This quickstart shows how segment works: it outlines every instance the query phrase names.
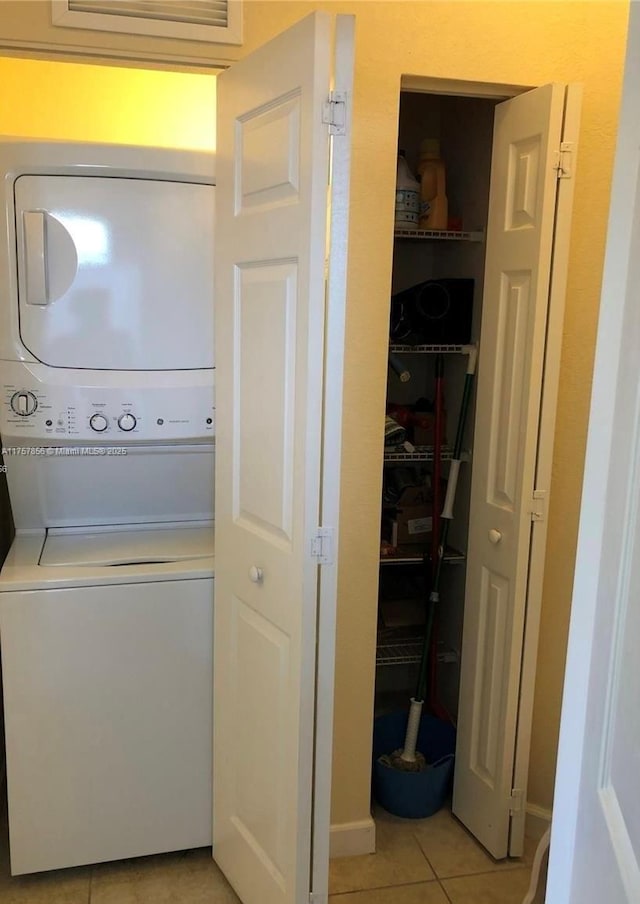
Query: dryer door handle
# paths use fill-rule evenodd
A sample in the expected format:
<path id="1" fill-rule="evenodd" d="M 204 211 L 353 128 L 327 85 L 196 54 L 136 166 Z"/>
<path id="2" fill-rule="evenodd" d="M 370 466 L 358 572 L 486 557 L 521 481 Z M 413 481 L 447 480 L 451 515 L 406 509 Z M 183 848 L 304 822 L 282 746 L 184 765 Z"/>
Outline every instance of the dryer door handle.
<path id="1" fill-rule="evenodd" d="M 33 305 L 47 305 L 49 300 L 47 286 L 46 233 L 46 215 L 44 211 L 23 211 L 24 238 L 25 242 L 26 286 L 26 303 Z"/>

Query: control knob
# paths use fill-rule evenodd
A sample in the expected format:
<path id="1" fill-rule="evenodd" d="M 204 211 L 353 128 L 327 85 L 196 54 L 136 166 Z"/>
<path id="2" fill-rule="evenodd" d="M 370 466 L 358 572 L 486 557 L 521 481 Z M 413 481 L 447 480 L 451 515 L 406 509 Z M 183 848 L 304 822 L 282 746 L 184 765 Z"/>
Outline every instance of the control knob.
<path id="1" fill-rule="evenodd" d="M 133 430 L 136 426 L 137 422 L 136 418 L 133 414 L 129 413 L 123 413 L 118 419 L 118 425 L 121 430 L 128 432 Z"/>
<path id="2" fill-rule="evenodd" d="M 35 395 L 31 392 L 25 390 L 21 390 L 13 394 L 10 401 L 12 411 L 20 416 L 25 417 L 32 415 L 36 411 L 38 404 Z"/>
<path id="3" fill-rule="evenodd" d="M 99 413 L 97 413 L 92 415 L 89 422 L 91 429 L 97 432 L 104 432 L 108 426 L 108 422 L 106 417 Z"/>

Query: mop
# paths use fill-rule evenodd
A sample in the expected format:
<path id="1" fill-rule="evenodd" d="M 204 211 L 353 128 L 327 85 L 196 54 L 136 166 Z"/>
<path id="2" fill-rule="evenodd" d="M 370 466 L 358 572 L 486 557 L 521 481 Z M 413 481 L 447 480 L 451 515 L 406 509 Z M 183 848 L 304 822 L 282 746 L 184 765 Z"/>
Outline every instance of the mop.
<path id="1" fill-rule="evenodd" d="M 426 688 L 426 682 L 433 624 L 436 607 L 440 599 L 439 590 L 442 567 L 450 525 L 452 519 L 457 484 L 462 457 L 462 445 L 465 425 L 470 402 L 477 360 L 477 347 L 472 347 L 469 352 L 467 368 L 455 440 L 442 516 L 441 527 L 431 589 L 427 606 L 426 620 L 420 665 L 415 694 L 411 699 L 404 746 L 383 758 L 386 765 L 403 771 L 420 772 L 428 767 L 425 758 L 416 748 Z"/>

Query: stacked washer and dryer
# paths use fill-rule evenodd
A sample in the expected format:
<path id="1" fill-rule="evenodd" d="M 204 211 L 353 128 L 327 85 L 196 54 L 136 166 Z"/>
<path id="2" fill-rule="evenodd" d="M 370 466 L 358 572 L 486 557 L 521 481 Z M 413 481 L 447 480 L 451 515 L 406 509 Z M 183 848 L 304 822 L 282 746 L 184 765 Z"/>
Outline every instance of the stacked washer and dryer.
<path id="1" fill-rule="evenodd" d="M 0 576 L 0 638 L 5 715 L 11 868 L 17 874 L 206 845 L 211 843 L 214 451 L 213 270 L 214 173 L 211 155 L 143 148 L 3 140 L 0 155 L 4 213 L 0 227 L 0 431 L 16 536 Z"/>

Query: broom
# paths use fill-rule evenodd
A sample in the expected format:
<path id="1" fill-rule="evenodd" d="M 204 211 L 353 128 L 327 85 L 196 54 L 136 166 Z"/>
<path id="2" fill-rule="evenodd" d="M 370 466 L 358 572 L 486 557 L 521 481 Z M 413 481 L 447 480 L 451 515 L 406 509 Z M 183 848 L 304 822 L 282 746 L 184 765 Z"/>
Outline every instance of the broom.
<path id="1" fill-rule="evenodd" d="M 426 766 L 426 761 L 423 755 L 416 750 L 417 741 L 425 695 L 428 664 L 435 609 L 440 599 L 439 590 L 443 560 L 451 521 L 453 517 L 453 508 L 461 461 L 464 430 L 469 407 L 477 360 L 477 347 L 470 348 L 460 410 L 443 511 L 439 541 L 433 575 L 433 579 L 428 601 L 420 665 L 415 694 L 410 700 L 410 706 L 404 745 L 402 749 L 396 750 L 385 759 L 388 765 L 403 771 L 422 771 Z"/>

